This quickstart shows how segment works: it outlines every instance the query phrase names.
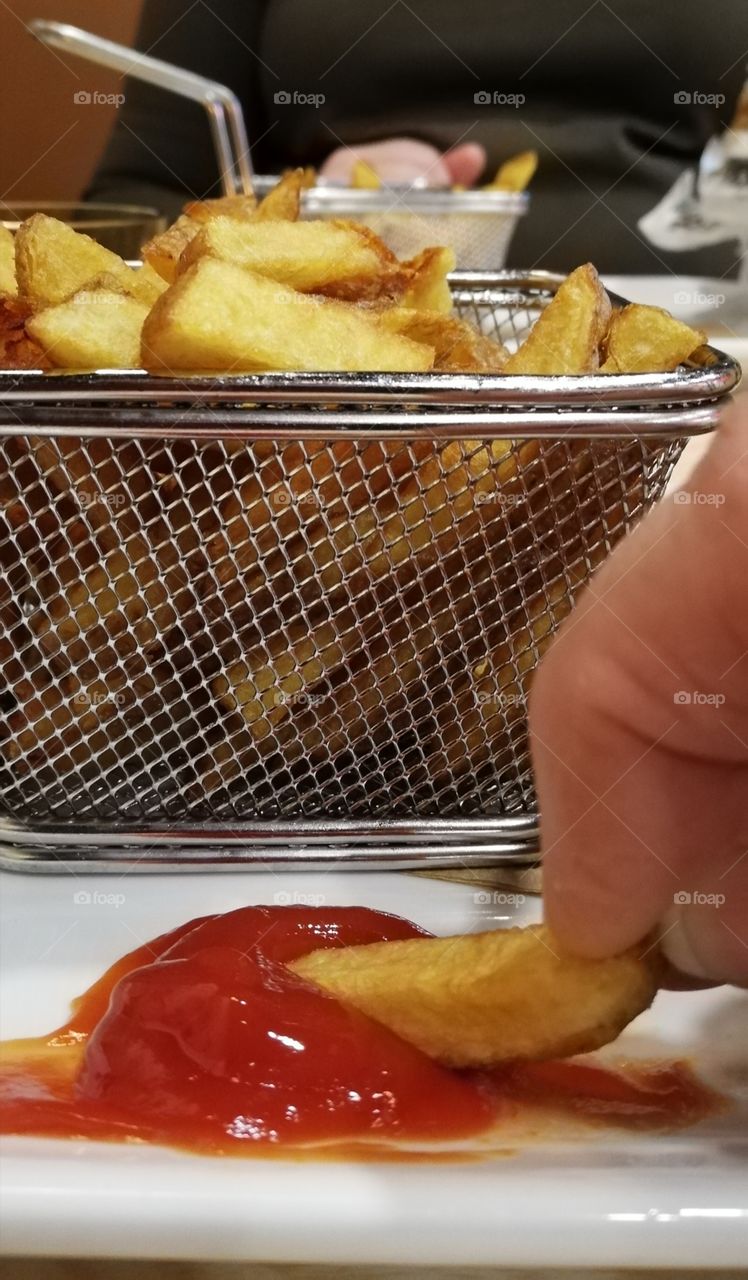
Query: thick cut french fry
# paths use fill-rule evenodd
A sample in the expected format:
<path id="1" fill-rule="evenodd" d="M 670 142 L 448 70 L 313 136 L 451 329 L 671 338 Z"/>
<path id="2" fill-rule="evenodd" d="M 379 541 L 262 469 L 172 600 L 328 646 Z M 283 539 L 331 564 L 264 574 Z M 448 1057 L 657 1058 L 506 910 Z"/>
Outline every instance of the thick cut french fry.
<path id="1" fill-rule="evenodd" d="M 271 220 L 294 221 L 299 219 L 300 210 L 301 192 L 310 185 L 310 174 L 313 170 L 298 168 L 284 172 L 277 184 L 260 202 L 252 217 L 259 221 Z"/>
<path id="2" fill-rule="evenodd" d="M 294 222 L 272 220 L 256 222 L 221 217 L 210 220 L 186 248 L 180 261 L 180 272 L 204 258 L 215 258 L 250 270 L 303 292 L 342 296 L 350 300 L 404 289 L 410 274 L 379 239 L 365 228 L 341 220 Z"/>
<path id="3" fill-rule="evenodd" d="M 24 222 L 15 235 L 15 255 L 18 292 L 38 307 L 60 303 L 86 286 L 89 280 L 105 272 L 129 282 L 138 272 L 127 265 L 121 258 L 86 235 L 77 232 L 59 220 L 38 212 Z"/>
<path id="4" fill-rule="evenodd" d="M 27 300 L 10 295 L 0 296 L 0 369 L 49 369 L 51 365 L 40 344 L 30 337 L 26 325 L 35 313 L 31 303 Z"/>
<path id="5" fill-rule="evenodd" d="M 125 294 L 104 290 L 83 289 L 65 302 L 42 309 L 26 323 L 27 332 L 39 344 L 52 366 L 75 370 L 93 370 L 101 368 L 139 368 L 141 331 L 148 312 L 148 306 Z"/>
<path id="6" fill-rule="evenodd" d="M 700 330 L 694 330 L 659 307 L 637 304 L 631 304 L 615 312 L 604 340 L 605 361 L 601 368 L 601 373 L 634 373 L 670 371 L 686 360 L 695 350 L 706 342 L 706 334 Z"/>
<path id="7" fill-rule="evenodd" d="M 202 222 L 183 213 L 171 226 L 151 239 L 142 247 L 141 254 L 144 263 L 149 265 L 155 273 L 169 284 L 174 281 L 182 253 L 190 242 L 201 230 Z"/>
<path id="8" fill-rule="evenodd" d="M 492 181 L 484 186 L 484 190 L 496 190 L 514 192 L 522 192 L 529 184 L 536 171 L 538 164 L 538 157 L 537 152 L 530 150 L 515 155 L 501 165 Z"/>
<path id="9" fill-rule="evenodd" d="M 565 954 L 546 926 L 539 925 L 463 936 L 381 943 L 313 952 L 289 966 L 301 976 L 388 1027 L 433 1058 L 459 1067 L 478 1067 L 518 1060 L 551 1059 L 591 1051 L 613 1040 L 631 1020 L 649 1006 L 657 991 L 658 965 L 653 949 L 641 956 L 635 949 L 607 960 L 584 959 Z"/>
<path id="10" fill-rule="evenodd" d="M 207 222 L 216 217 L 228 217 L 245 220 L 254 216 L 257 206 L 256 198 L 252 195 L 234 195 L 199 201 L 191 201 L 184 206 L 183 213 L 188 217 L 199 222 Z"/>
<path id="11" fill-rule="evenodd" d="M 156 302 L 143 327 L 142 359 L 145 367 L 155 372 L 198 370 L 232 372 L 259 370 L 363 370 L 422 371 L 432 367 L 433 349 L 385 331 L 374 316 L 349 304 L 302 294 L 269 278 L 208 257 L 197 262 Z"/>
<path id="12" fill-rule="evenodd" d="M 15 242 L 12 232 L 0 224 L 0 295 L 16 296 L 18 292 L 15 265 Z"/>
<path id="13" fill-rule="evenodd" d="M 452 249 L 444 247 L 432 247 L 425 249 L 415 257 L 404 264 L 412 273 L 412 278 L 402 298 L 401 305 L 423 311 L 432 311 L 446 313 L 452 312 L 453 302 L 447 276 L 456 268 L 456 257 Z"/>
<path id="14" fill-rule="evenodd" d="M 507 361 L 503 371 L 506 375 L 572 375 L 593 372 L 599 367 L 599 347 L 608 326 L 611 312 L 610 302 L 594 267 L 589 263 L 574 270 L 561 285 L 554 297 L 536 321 L 522 345 Z"/>
<path id="15" fill-rule="evenodd" d="M 350 184 L 351 188 L 358 189 L 379 189 L 382 185 L 381 179 L 372 166 L 362 159 L 356 159 L 351 170 Z"/>
<path id="16" fill-rule="evenodd" d="M 505 348 L 493 338 L 479 333 L 472 324 L 454 315 L 441 314 L 437 311 L 421 311 L 405 306 L 396 306 L 383 311 L 380 316 L 381 323 L 387 328 L 432 347 L 435 353 L 434 368 L 443 371 L 485 373 L 501 373 L 510 355 Z"/>

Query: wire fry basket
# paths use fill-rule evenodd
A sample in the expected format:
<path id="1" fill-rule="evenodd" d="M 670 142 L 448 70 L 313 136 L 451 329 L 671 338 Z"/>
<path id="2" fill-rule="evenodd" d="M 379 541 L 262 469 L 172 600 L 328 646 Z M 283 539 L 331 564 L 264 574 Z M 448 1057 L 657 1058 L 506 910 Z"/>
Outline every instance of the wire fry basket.
<path id="1" fill-rule="evenodd" d="M 138 371 L 72 375 L 0 374 L 0 815 L 3 866 L 30 870 L 255 866 L 446 866 L 535 859 L 537 847 L 535 803 L 527 739 L 526 702 L 533 669 L 581 587 L 614 545 L 661 494 L 688 436 L 712 429 L 740 368 L 723 354 L 705 347 L 699 364 L 663 375 L 542 379 L 450 374 L 277 374 L 162 380 Z M 456 309 L 510 346 L 516 345 L 562 279 L 545 273 L 454 276 Z"/>

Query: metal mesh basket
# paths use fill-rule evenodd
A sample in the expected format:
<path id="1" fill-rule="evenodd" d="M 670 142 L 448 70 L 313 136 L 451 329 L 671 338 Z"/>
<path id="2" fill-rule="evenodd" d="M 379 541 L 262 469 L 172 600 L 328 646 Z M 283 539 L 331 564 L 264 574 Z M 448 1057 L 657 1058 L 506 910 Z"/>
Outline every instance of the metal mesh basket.
<path id="1" fill-rule="evenodd" d="M 375 190 L 342 188 L 320 182 L 302 195 L 302 215 L 311 218 L 350 218 L 369 226 L 399 258 L 406 259 L 433 245 L 449 245 L 454 249 L 458 270 L 494 271 L 504 267 L 510 242 L 519 218 L 527 212 L 529 200 L 528 194 L 498 191 L 474 190 L 459 193 L 434 189 L 390 186 Z M 254 180 L 258 195 L 266 194 L 278 179 L 261 177 Z"/>
<path id="2" fill-rule="evenodd" d="M 740 371 L 727 357 L 705 348 L 702 364 L 667 375 L 537 379 L 471 375 L 256 375 L 237 378 L 155 379 L 139 371 L 69 377 L 24 373 L 0 376 L 0 653 L 4 682 L 0 712 L 0 805 L 5 865 L 52 869 L 77 860 L 92 869 L 138 863 L 141 868 L 222 863 L 406 865 L 531 858 L 535 852 L 534 797 L 526 730 L 526 695 L 537 660 L 592 570 L 663 490 L 686 437 L 715 425 L 718 400 L 736 383 Z M 559 282 L 552 276 L 455 277 L 455 303 L 486 331 L 515 344 Z"/>

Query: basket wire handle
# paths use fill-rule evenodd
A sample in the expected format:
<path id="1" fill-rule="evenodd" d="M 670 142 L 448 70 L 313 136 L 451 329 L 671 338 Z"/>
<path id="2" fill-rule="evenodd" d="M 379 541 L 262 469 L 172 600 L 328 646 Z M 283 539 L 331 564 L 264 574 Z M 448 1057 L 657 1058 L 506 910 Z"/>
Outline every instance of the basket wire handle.
<path id="1" fill-rule="evenodd" d="M 253 169 L 242 109 L 238 98 L 228 87 L 69 24 L 35 18 L 27 29 L 44 45 L 77 55 L 87 60 L 200 103 L 205 107 L 208 116 L 224 195 L 253 194 Z"/>

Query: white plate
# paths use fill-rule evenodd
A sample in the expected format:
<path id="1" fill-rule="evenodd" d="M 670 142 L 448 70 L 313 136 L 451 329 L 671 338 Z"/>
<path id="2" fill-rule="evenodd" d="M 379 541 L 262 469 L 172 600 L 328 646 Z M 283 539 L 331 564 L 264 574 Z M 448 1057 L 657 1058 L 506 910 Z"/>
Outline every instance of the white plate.
<path id="1" fill-rule="evenodd" d="M 685 995 L 663 994 L 618 1043 L 633 1053 L 691 1055 L 704 1078 L 736 1094 L 733 1114 L 672 1137 L 631 1136 L 530 1146 L 514 1156 L 472 1164 L 371 1164 L 215 1159 L 157 1148 L 13 1138 L 5 1141 L 2 1165 L 3 1249 L 10 1254 L 425 1265 L 726 1267 L 743 1265 L 748 1255 L 748 995 L 722 990 Z M 537 902 L 486 901 L 469 888 L 389 874 L 268 875 L 33 877 L 7 873 L 0 878 L 2 918 L 2 1035 L 41 1034 L 64 1019 L 69 1001 L 118 956 L 149 938 L 198 914 L 302 895 L 321 895 L 325 904 L 362 904 L 400 913 L 437 932 L 448 933 L 531 919 L 538 914 Z"/>

